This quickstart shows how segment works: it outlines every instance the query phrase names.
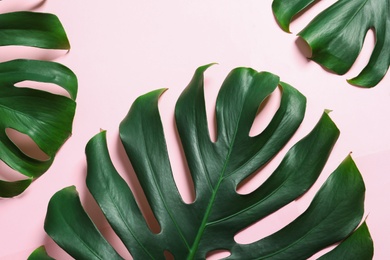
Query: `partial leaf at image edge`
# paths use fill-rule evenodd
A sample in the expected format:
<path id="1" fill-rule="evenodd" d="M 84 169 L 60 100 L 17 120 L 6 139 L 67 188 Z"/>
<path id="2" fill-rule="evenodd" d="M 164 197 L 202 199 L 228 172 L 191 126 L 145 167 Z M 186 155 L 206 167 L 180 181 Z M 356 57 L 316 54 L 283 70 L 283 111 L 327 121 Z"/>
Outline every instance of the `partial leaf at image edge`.
<path id="1" fill-rule="evenodd" d="M 0 46 L 18 45 L 35 47 L 47 49 L 59 49 L 70 50 L 70 45 L 66 33 L 62 25 L 57 16 L 49 13 L 41 13 L 25 11 L 16 12 L 0 14 Z"/>
<path id="2" fill-rule="evenodd" d="M 347 259 L 359 260 L 372 259 L 374 254 L 374 250 L 373 242 L 368 229 L 366 222 L 364 222 L 358 229 L 345 240 L 340 243 L 336 248 L 319 258 L 319 260 Z"/>
<path id="3" fill-rule="evenodd" d="M 318 178 L 339 135 L 339 131 L 326 112 L 312 131 L 289 150 L 280 164 L 266 181 L 251 194 L 241 195 L 236 192 L 238 184 L 268 163 L 285 145 L 299 126 L 303 118 L 306 102 L 304 96 L 273 74 L 245 68 L 238 68 L 232 71 L 225 80 L 218 95 L 216 109 L 218 134 L 216 143 L 210 140 L 205 110 L 203 83 L 203 74 L 208 66 L 198 68 L 190 83 L 177 101 L 175 114 L 177 127 L 194 184 L 196 196 L 194 203 L 188 204 L 183 202 L 173 179 L 158 106 L 159 97 L 166 90 L 155 90 L 136 99 L 119 128 L 122 142 L 153 212 L 161 228 L 159 233 L 155 234 L 149 229 L 131 190 L 115 169 L 110 159 L 104 130 L 92 138 L 86 148 L 88 170 L 87 185 L 113 229 L 135 259 L 162 259 L 166 250 L 178 259 L 204 259 L 209 251 L 221 249 L 231 252 L 229 259 L 300 259 L 309 257 L 318 251 L 348 237 L 358 225 L 363 215 L 365 187 L 362 178 L 351 157 L 347 157 L 327 180 L 315 197 L 307 210 L 291 223 L 279 231 L 256 242 L 246 245 L 236 243 L 234 237 L 236 233 L 276 211 L 304 194 Z M 57 192 L 50 201 L 45 222 L 45 230 L 63 249 L 76 259 L 120 259 L 121 257 L 104 238 L 84 210 L 73 186 Z M 265 130 L 252 138 L 248 135 L 259 106 L 279 84 L 282 90 L 280 107 Z"/>
<path id="4" fill-rule="evenodd" d="M 0 155 L 0 159 L 13 169 L 28 177 L 28 179 L 17 181 L 0 180 L 0 197 L 14 197 L 23 192 L 31 183 L 35 179 L 42 175 L 51 165 L 58 150 L 71 134 L 73 118 L 75 113 L 77 89 L 77 79 L 74 73 L 68 68 L 58 63 L 38 60 L 17 59 L 0 63 Z M 13 45 L 19 45 L 49 49 L 69 49 L 70 47 L 65 31 L 57 17 L 51 14 L 28 12 L 16 12 L 0 14 L 0 46 Z M 8 136 L 6 132 L 7 129 L 12 129 L 29 136 L 49 158 L 48 160 L 37 160 L 25 154 Z M 16 84 L 25 81 L 32 81 L 55 84 L 69 92 L 70 98 L 31 88 L 16 87 Z"/>
<path id="5" fill-rule="evenodd" d="M 362 48 L 364 39 L 369 29 L 373 29 L 376 40 L 375 47 L 371 55 L 369 62 L 359 75 L 347 81 L 354 85 L 364 87 L 373 87 L 377 85 L 387 73 L 390 63 L 390 26 L 390 5 L 388 0 L 359 0 L 355 1 L 343 0 L 338 0 L 337 2 L 325 10 L 312 20 L 307 27 L 302 30 L 298 35 L 308 43 L 312 50 L 312 55 L 311 59 L 338 74 L 344 74 L 351 68 Z M 274 0 L 272 6 L 274 14 L 282 29 L 288 32 L 290 23 L 294 17 L 317 2 L 314 0 Z"/>

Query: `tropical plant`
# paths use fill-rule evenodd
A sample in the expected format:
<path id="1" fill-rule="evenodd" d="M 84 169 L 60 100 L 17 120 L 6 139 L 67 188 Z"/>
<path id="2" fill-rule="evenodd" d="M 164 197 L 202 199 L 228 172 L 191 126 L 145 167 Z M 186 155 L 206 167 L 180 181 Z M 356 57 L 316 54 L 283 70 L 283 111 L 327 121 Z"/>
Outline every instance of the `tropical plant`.
<path id="1" fill-rule="evenodd" d="M 390 26 L 390 2 L 387 0 L 357 0 L 353 1 L 345 0 L 339 0 L 314 18 L 298 35 L 307 42 L 312 50 L 312 55 L 311 59 L 338 74 L 345 74 L 351 67 L 355 61 L 361 50 L 366 33 L 369 29 L 373 29 L 376 37 L 376 43 L 369 62 L 359 75 L 347 81 L 351 84 L 364 87 L 372 87 L 378 84 L 388 70 L 390 63 Z M 294 16 L 309 8 L 318 1 L 314 0 L 274 0 L 272 6 L 274 14 L 281 27 L 284 31 L 289 32 L 289 26 Z"/>
<path id="2" fill-rule="evenodd" d="M 86 148 L 87 162 L 87 186 L 114 230 L 135 259 L 165 259 L 164 254 L 167 250 L 177 259 L 204 259 L 208 252 L 220 249 L 227 250 L 232 254 L 227 259 L 303 259 L 334 243 L 344 240 L 339 246 L 322 258 L 348 259 L 365 251 L 363 259 L 372 259 L 373 245 L 365 223 L 355 231 L 363 216 L 365 187 L 361 176 L 351 157 L 347 157 L 325 182 L 306 211 L 288 225 L 272 235 L 250 244 L 238 244 L 234 238 L 235 234 L 257 221 L 271 214 L 304 194 L 312 185 L 320 174 L 339 135 L 339 131 L 326 111 L 311 132 L 289 150 L 277 168 L 263 184 L 251 193 L 243 195 L 236 192 L 240 183 L 268 163 L 285 145 L 295 132 L 303 120 L 306 104 L 306 98 L 291 86 L 280 81 L 278 76 L 265 72 L 257 72 L 249 68 L 238 68 L 233 70 L 224 81 L 217 99 L 216 114 L 218 130 L 216 143 L 211 141 L 208 130 L 204 97 L 204 72 L 209 65 L 197 69 L 193 78 L 178 100 L 175 111 L 177 127 L 193 181 L 196 197 L 191 204 L 183 202 L 173 179 L 161 121 L 158 109 L 158 100 L 164 89 L 153 91 L 137 98 L 120 126 L 120 137 L 153 212 L 161 228 L 157 234 L 151 231 L 129 187 L 115 169 L 109 156 L 105 130 L 99 133 L 89 141 Z M 84 210 L 75 187 L 71 186 L 56 193 L 50 200 L 44 226 L 46 231 L 56 243 L 76 259 L 121 259 L 121 257 L 105 239 Z M 253 137 L 248 135 L 260 104 L 279 86 L 282 91 L 280 106 L 265 130 Z M 44 251 L 40 248 L 33 256 Z"/>
<path id="3" fill-rule="evenodd" d="M 0 180 L 0 197 L 12 197 L 20 194 L 30 185 L 32 181 L 40 176 L 49 168 L 53 161 L 56 153 L 70 135 L 76 105 L 75 100 L 77 92 L 77 79 L 73 72 L 66 67 L 58 63 L 40 60 L 17 59 L 0 63 L 0 126 L 1 130 L 0 139 L 0 159 L 13 169 L 28 177 L 27 179 L 16 181 L 10 181 Z M 49 49 L 60 49 L 69 50 L 70 46 L 65 31 L 57 17 L 51 14 L 30 12 L 16 12 L 0 14 L 0 46 L 15 45 L 26 46 Z M 39 160 L 24 153 L 12 140 L 6 133 L 6 129 L 12 129 L 29 136 L 48 157 L 48 160 Z M 24 81 L 32 81 L 57 84 L 69 93 L 70 98 L 60 95 L 32 88 L 23 88 L 15 85 Z"/>

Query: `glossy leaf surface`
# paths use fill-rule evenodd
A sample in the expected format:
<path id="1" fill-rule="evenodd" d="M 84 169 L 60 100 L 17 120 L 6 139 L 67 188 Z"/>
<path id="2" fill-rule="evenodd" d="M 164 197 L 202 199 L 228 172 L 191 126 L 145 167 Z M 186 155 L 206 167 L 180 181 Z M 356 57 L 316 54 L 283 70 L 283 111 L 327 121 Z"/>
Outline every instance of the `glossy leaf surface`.
<path id="1" fill-rule="evenodd" d="M 302 30 L 298 35 L 308 43 L 312 50 L 312 55 L 311 59 L 338 74 L 344 74 L 351 68 L 362 48 L 364 39 L 368 30 L 373 29 L 376 40 L 375 47 L 371 55 L 369 62 L 359 75 L 352 79 L 348 80 L 351 84 L 364 87 L 372 87 L 378 84 L 388 70 L 390 63 L 390 26 L 390 2 L 387 0 L 338 0 L 337 2 L 325 10 L 312 20 L 307 27 Z M 289 31 L 289 25 L 294 17 L 317 2 L 314 0 L 274 0 L 272 5 L 275 16 L 283 30 Z"/>
<path id="2" fill-rule="evenodd" d="M 48 49 L 63 49 L 67 50 L 70 49 L 70 45 L 64 29 L 60 21 L 55 15 L 46 13 L 26 12 L 17 12 L 0 14 L 0 46 L 15 45 L 19 45 L 43 48 Z"/>
<path id="3" fill-rule="evenodd" d="M 51 165 L 58 150 L 71 134 L 73 119 L 76 105 L 75 100 L 77 93 L 77 78 L 71 70 L 60 64 L 48 61 L 18 59 L 0 63 L 0 159 L 13 169 L 28 177 L 28 179 L 17 181 L 0 180 L 0 197 L 12 197 L 20 194 L 28 187 L 33 180 L 43 174 Z M 57 17 L 51 14 L 26 12 L 0 14 L 0 46 L 11 45 L 19 45 L 51 49 L 69 49 L 69 43 L 64 30 Z M 12 129 L 29 136 L 49 159 L 39 160 L 24 153 L 10 138 L 5 130 Z M 31 88 L 17 86 L 17 84 L 25 81 L 31 81 L 41 83 L 52 83 L 66 90 L 71 98 Z"/>
<path id="4" fill-rule="evenodd" d="M 354 233 L 345 240 L 340 243 L 336 248 L 319 258 L 319 260 L 345 259 L 351 259 L 357 260 L 372 259 L 374 254 L 373 249 L 373 242 L 370 235 L 366 222 L 364 222 Z"/>
<path id="5" fill-rule="evenodd" d="M 42 246 L 38 248 L 28 257 L 28 259 L 26 260 L 52 260 L 55 258 L 50 257 L 47 253 L 45 248 Z"/>
<path id="6" fill-rule="evenodd" d="M 325 183 L 307 210 L 289 225 L 272 235 L 248 245 L 239 244 L 233 239 L 236 233 L 276 211 L 305 193 L 312 185 L 320 174 L 339 135 L 339 131 L 326 112 L 311 132 L 289 150 L 280 164 L 266 181 L 253 192 L 242 196 L 236 192 L 239 183 L 266 165 L 284 146 L 299 126 L 304 115 L 306 101 L 304 96 L 287 84 L 279 81 L 279 77 L 267 72 L 257 72 L 248 68 L 235 68 L 226 78 L 217 97 L 216 112 L 218 133 L 216 143 L 210 140 L 206 117 L 203 84 L 203 74 L 208 66 L 199 68 L 188 86 L 181 95 L 176 105 L 175 115 L 177 127 L 194 184 L 196 196 L 193 203 L 187 204 L 183 201 L 174 182 L 158 108 L 158 100 L 164 89 L 156 90 L 140 97 L 134 102 L 128 114 L 120 125 L 120 137 L 153 212 L 161 228 L 157 235 L 150 230 L 129 187 L 115 169 L 110 159 L 104 131 L 93 137 L 86 147 L 88 171 L 86 184 L 114 230 L 135 259 L 164 259 L 164 252 L 168 251 L 177 259 L 204 259 L 208 252 L 220 249 L 231 251 L 230 259 L 302 259 L 310 256 L 322 249 L 347 237 L 358 225 L 363 215 L 364 183 L 352 159 L 348 156 Z M 70 187 L 57 192 L 50 201 L 44 230 L 75 259 L 120 259 L 96 228 L 83 209 L 74 187 Z M 282 90 L 281 105 L 264 131 L 253 137 L 249 136 L 249 132 L 260 105 L 279 85 Z"/>

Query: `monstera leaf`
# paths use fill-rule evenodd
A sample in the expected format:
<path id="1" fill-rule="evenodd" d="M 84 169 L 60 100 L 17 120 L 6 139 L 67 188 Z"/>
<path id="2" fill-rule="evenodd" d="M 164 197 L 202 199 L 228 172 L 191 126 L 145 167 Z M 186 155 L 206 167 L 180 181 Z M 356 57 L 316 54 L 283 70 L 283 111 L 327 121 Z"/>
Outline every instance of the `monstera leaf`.
<path id="1" fill-rule="evenodd" d="M 390 64 L 390 33 L 390 2 L 387 0 L 338 0 L 337 2 L 314 18 L 312 22 L 298 34 L 301 37 L 308 43 L 312 50 L 312 55 L 311 59 L 338 74 L 344 74 L 349 70 L 355 61 L 361 50 L 366 33 L 370 29 L 374 30 L 376 39 L 376 43 L 369 62 L 359 75 L 353 79 L 347 80 L 352 84 L 364 87 L 372 87 L 378 84 L 380 80 L 385 76 Z M 289 25 L 294 16 L 302 12 L 316 2 L 315 0 L 274 0 L 272 6 L 275 16 L 283 30 L 289 31 Z"/>
<path id="2" fill-rule="evenodd" d="M 0 197 L 13 197 L 24 191 L 34 179 L 42 175 L 52 164 L 55 154 L 70 135 L 75 111 L 75 100 L 77 92 L 77 79 L 73 72 L 63 65 L 48 61 L 18 59 L 0 63 L 0 159 L 13 169 L 28 177 L 27 179 L 11 182 L 0 179 Z M 50 14 L 26 12 L 0 14 L 0 46 L 13 45 L 19 45 L 43 48 L 58 49 L 70 49 L 69 43 L 64 30 L 57 17 Z M 29 136 L 48 157 L 48 160 L 38 160 L 27 155 L 10 139 L 6 132 L 7 129 L 13 129 Z M 16 84 L 24 81 L 33 81 L 47 83 L 53 83 L 69 92 L 70 98 L 31 88 L 16 87 Z"/>
<path id="3" fill-rule="evenodd" d="M 227 259 L 304 259 L 331 244 L 347 239 L 329 254 L 336 257 L 352 255 L 356 249 L 368 252 L 364 260 L 372 257 L 372 242 L 365 224 L 353 233 L 362 219 L 365 188 L 361 176 L 350 155 L 346 158 L 328 179 L 319 191 L 306 211 L 288 225 L 272 235 L 250 244 L 238 244 L 234 238 L 235 234 L 298 198 L 310 188 L 320 174 L 339 135 L 339 131 L 326 112 L 308 135 L 292 147 L 272 175 L 255 191 L 244 195 L 237 193 L 237 186 L 250 175 L 262 169 L 282 148 L 298 128 L 304 116 L 306 101 L 304 96 L 287 84 L 279 81 L 279 77 L 267 72 L 257 72 L 248 68 L 235 68 L 225 80 L 217 98 L 216 110 L 218 134 L 216 143 L 210 140 L 206 118 L 203 83 L 203 74 L 208 66 L 203 66 L 197 70 L 192 80 L 177 102 L 175 113 L 177 127 L 194 184 L 196 195 L 194 202 L 187 204 L 183 202 L 173 179 L 158 108 L 158 98 L 165 90 L 156 90 L 138 98 L 120 125 L 120 137 L 153 212 L 161 228 L 157 235 L 149 229 L 131 190 L 115 169 L 110 159 L 106 141 L 106 132 L 102 131 L 90 140 L 86 148 L 87 160 L 87 186 L 116 233 L 135 259 L 165 259 L 164 254 L 168 251 L 177 259 L 204 259 L 208 252 L 220 249 L 227 250 L 232 254 Z M 75 187 L 71 186 L 56 193 L 50 200 L 45 223 L 45 230 L 60 246 L 76 259 L 122 259 L 100 233 L 84 210 Z M 267 127 L 258 135 L 251 137 L 249 132 L 260 105 L 279 85 L 282 90 L 280 106 Z"/>

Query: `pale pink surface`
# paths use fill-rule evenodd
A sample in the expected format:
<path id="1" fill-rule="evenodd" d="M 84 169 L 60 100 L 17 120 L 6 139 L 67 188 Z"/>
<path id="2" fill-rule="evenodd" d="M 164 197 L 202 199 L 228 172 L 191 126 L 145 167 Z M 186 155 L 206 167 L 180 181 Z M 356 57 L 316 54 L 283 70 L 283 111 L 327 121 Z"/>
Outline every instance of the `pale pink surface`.
<path id="1" fill-rule="evenodd" d="M 344 79 L 354 77 L 361 70 L 368 60 L 374 41 L 372 33 L 368 35 L 363 53 L 351 71 L 346 76 L 338 76 L 325 71 L 317 64 L 306 59 L 298 48 L 300 44 L 295 36 L 282 32 L 275 22 L 271 10 L 271 0 L 257 0 L 239 1 L 235 0 L 199 1 L 180 0 L 148 1 L 94 1 L 88 0 L 48 1 L 36 6 L 39 1 L 4 0 L 0 2 L 0 12 L 7 12 L 36 7 L 35 11 L 55 13 L 60 18 L 68 34 L 72 47 L 69 54 L 47 51 L 34 51 L 17 48 L 0 48 L 1 61 L 25 55 L 38 58 L 53 58 L 69 67 L 77 74 L 79 81 L 78 105 L 74 125 L 73 135 L 60 151 L 51 169 L 19 197 L 0 201 L 0 226 L 0 259 L 25 259 L 34 249 L 43 244 L 47 246 L 48 252 L 58 259 L 69 259 L 44 232 L 43 225 L 48 201 L 55 192 L 69 185 L 75 185 L 86 208 L 103 232 L 113 241 L 124 257 L 130 258 L 111 231 L 85 186 L 86 166 L 84 148 L 88 140 L 102 128 L 108 131 L 108 140 L 112 158 L 120 173 L 135 187 L 135 181 L 125 177 L 132 171 L 118 139 L 118 126 L 136 97 L 149 91 L 160 88 L 170 88 L 161 98 L 160 108 L 173 169 L 178 186 L 186 201 L 190 201 L 192 196 L 189 190 L 174 125 L 173 112 L 175 101 L 191 78 L 194 71 L 198 66 L 214 62 L 220 63 L 206 71 L 206 94 L 208 117 L 213 118 L 215 100 L 220 84 L 229 71 L 235 67 L 246 66 L 275 73 L 284 81 L 298 88 L 308 99 L 306 118 L 287 148 L 308 133 L 317 121 L 325 108 L 333 110 L 331 116 L 342 132 L 321 178 L 307 195 L 237 236 L 238 241 L 248 243 L 276 231 L 303 211 L 323 181 L 351 151 L 365 179 L 367 188 L 366 210 L 369 215 L 367 220 L 376 246 L 375 259 L 390 259 L 390 254 L 386 244 L 389 240 L 390 228 L 388 222 L 390 211 L 388 207 L 390 173 L 390 126 L 388 118 L 390 111 L 390 78 L 389 74 L 377 87 L 368 90 L 350 86 Z M 297 33 L 314 15 L 334 1 L 321 1 L 318 5 L 295 21 L 291 27 L 292 32 Z M 241 192 L 248 192 L 265 179 L 266 173 L 262 173 L 242 188 Z M 256 120 L 252 133 L 259 132 L 271 114 L 265 114 Z M 277 107 L 278 101 L 276 92 L 265 111 L 272 112 Z M 269 173 L 282 158 L 282 153 L 264 170 Z"/>

